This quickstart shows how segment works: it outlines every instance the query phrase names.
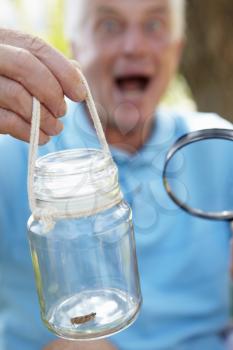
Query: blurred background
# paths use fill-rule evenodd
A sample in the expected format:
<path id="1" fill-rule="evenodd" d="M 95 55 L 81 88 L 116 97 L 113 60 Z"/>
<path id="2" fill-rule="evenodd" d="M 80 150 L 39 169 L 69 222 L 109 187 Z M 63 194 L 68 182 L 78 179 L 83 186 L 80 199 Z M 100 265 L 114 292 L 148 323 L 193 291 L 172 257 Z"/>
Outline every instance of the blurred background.
<path id="1" fill-rule="evenodd" d="M 168 106 L 176 106 L 177 109 L 196 109 L 207 112 L 214 112 L 233 122 L 233 98 L 232 94 L 233 88 L 233 0 L 187 0 L 187 38 L 186 47 L 181 66 L 180 72 L 172 83 L 170 88 L 162 103 Z M 64 25 L 64 0 L 0 0 L 0 26 L 8 27 L 23 30 L 38 35 L 46 40 L 65 54 L 70 57 L 69 45 L 65 39 L 63 31 Z"/>

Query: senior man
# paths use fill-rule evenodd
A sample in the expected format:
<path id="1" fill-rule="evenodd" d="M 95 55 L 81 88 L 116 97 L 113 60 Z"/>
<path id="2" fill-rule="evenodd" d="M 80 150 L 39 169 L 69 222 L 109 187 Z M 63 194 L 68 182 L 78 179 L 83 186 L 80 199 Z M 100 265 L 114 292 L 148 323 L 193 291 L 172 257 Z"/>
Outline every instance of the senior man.
<path id="1" fill-rule="evenodd" d="M 144 301 L 140 315 L 132 326 L 106 341 L 74 342 L 59 340 L 52 342 L 54 336 L 47 331 L 40 320 L 29 251 L 26 239 L 26 223 L 29 216 L 26 183 L 28 145 L 9 136 L 0 137 L 0 274 L 1 278 L 0 299 L 0 350 L 68 349 L 73 350 L 111 349 L 128 350 L 226 350 L 224 330 L 228 323 L 229 249 L 230 228 L 228 223 L 194 218 L 178 209 L 166 195 L 161 179 L 165 155 L 170 145 L 181 135 L 196 128 L 230 126 L 217 116 L 159 110 L 157 106 L 177 68 L 184 40 L 184 0 L 78 0 L 71 5 L 72 19 L 67 31 L 70 37 L 74 58 L 78 60 L 91 88 L 114 159 L 118 166 L 121 186 L 126 199 L 132 207 L 142 291 Z M 66 112 L 64 95 L 75 101 L 83 100 L 85 92 L 74 66 L 57 52 L 38 39 L 13 32 L 0 31 L 0 107 L 0 131 L 28 141 L 32 96 L 37 96 L 42 103 L 41 145 L 63 128 L 57 118 Z M 99 147 L 87 110 L 84 105 L 68 101 L 68 111 L 63 121 L 65 130 L 59 135 L 54 137 L 44 146 L 40 148 L 39 155 L 58 150 L 81 147 Z"/>

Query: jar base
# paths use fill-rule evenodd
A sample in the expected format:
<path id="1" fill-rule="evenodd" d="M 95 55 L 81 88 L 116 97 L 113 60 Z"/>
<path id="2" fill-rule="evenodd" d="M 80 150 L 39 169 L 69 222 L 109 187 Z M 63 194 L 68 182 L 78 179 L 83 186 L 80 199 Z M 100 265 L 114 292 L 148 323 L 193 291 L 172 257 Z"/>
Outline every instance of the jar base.
<path id="1" fill-rule="evenodd" d="M 140 303 L 128 294 L 119 289 L 94 289 L 92 290 L 86 290 L 61 301 L 53 306 L 48 313 L 46 319 L 43 320 L 48 328 L 57 335 L 63 338 L 71 340 L 91 340 L 112 335 L 129 326 L 136 318 L 140 307 Z"/>

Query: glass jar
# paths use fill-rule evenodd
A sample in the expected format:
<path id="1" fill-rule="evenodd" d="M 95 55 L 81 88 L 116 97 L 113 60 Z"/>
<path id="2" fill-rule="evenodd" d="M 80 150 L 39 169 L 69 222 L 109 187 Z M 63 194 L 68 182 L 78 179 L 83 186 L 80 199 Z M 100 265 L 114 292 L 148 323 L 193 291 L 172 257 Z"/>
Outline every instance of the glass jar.
<path id="1" fill-rule="evenodd" d="M 59 336 L 69 339 L 95 339 L 113 334 L 129 326 L 135 319 L 139 311 L 141 303 L 141 296 L 135 249 L 131 210 L 123 198 L 119 187 L 117 169 L 112 160 L 111 156 L 99 150 L 79 149 L 52 153 L 38 159 L 36 165 L 34 181 L 34 190 L 37 208 L 45 213 L 50 212 L 52 207 L 56 212 L 54 226 L 48 233 L 45 229 L 43 220 L 31 216 L 28 222 L 29 239 L 42 318 L 46 326 Z"/>

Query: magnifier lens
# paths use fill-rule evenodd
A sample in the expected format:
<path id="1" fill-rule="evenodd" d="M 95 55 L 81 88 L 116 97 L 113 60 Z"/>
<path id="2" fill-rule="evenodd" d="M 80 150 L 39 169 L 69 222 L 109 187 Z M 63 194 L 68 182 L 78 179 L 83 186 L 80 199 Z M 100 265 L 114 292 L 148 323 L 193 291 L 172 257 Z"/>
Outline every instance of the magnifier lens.
<path id="1" fill-rule="evenodd" d="M 207 130 L 203 130 L 186 135 L 178 140 L 168 153 L 163 176 L 166 189 L 171 198 L 182 208 L 194 215 L 207 218 L 220 219 L 233 219 L 233 213 L 233 131 L 224 129 L 211 129 Z"/>

